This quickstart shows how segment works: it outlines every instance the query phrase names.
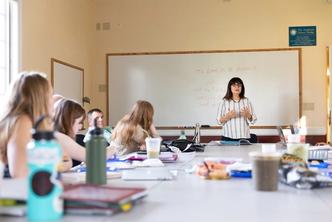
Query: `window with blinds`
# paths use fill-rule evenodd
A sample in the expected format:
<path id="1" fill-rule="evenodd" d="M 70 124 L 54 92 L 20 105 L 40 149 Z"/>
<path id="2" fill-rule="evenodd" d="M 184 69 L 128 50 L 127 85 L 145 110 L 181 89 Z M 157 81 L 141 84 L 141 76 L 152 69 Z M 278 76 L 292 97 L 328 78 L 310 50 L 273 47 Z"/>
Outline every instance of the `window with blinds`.
<path id="1" fill-rule="evenodd" d="M 0 108 L 4 101 L 4 97 L 8 89 L 9 84 L 11 80 L 11 77 L 15 75 L 18 71 L 19 57 L 18 53 L 19 51 L 19 27 L 18 0 L 1 0 L 0 3 Z"/>

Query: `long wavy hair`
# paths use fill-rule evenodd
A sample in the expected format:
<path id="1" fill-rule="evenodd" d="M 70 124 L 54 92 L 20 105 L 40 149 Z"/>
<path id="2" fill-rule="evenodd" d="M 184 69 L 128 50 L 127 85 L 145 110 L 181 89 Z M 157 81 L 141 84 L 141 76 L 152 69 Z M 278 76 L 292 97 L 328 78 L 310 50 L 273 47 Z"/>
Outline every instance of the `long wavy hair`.
<path id="1" fill-rule="evenodd" d="M 16 80 L 11 84 L 11 87 L 6 96 L 5 106 L 0 118 L 0 148 L 2 160 L 7 164 L 7 147 L 8 141 L 12 134 L 16 123 L 19 118 L 24 115 L 28 116 L 33 124 L 41 115 L 51 115 L 51 111 L 52 107 L 51 100 L 52 88 L 50 84 L 43 73 L 33 72 L 25 72 L 20 74 Z M 45 120 L 40 127 L 48 127 L 49 129 L 49 125 Z"/>
<path id="2" fill-rule="evenodd" d="M 151 134 L 150 130 L 151 124 L 152 126 L 153 120 L 154 110 L 152 105 L 148 101 L 140 100 L 134 104 L 134 105 L 130 113 L 123 117 L 120 121 L 120 123 L 124 124 L 124 129 L 120 132 L 114 132 L 113 137 L 114 138 L 116 138 L 118 133 L 122 134 L 121 135 L 123 145 L 124 144 L 129 144 L 132 139 L 136 129 L 138 125 L 142 127 L 145 132 L 145 134 Z"/>
<path id="3" fill-rule="evenodd" d="M 245 87 L 243 81 L 238 77 L 233 77 L 229 82 L 227 87 L 227 91 L 224 97 L 224 99 L 231 100 L 233 98 L 233 94 L 231 90 L 231 86 L 234 84 L 238 84 L 241 85 L 241 91 L 239 95 L 241 99 L 245 98 Z"/>
<path id="4" fill-rule="evenodd" d="M 61 99 L 58 103 L 55 109 L 54 116 L 53 121 L 54 119 L 54 129 L 69 136 L 74 139 L 76 135 L 74 134 L 73 130 L 73 126 L 77 118 L 83 117 L 82 122 L 83 122 L 86 116 L 84 108 L 78 103 L 75 101 L 68 99 Z"/>

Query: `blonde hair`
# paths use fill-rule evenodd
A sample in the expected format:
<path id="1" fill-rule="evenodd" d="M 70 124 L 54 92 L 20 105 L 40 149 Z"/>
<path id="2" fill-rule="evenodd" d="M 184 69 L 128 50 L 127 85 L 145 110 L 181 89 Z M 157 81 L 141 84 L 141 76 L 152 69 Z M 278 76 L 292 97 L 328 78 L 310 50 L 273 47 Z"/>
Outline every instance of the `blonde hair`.
<path id="1" fill-rule="evenodd" d="M 0 149 L 3 162 L 7 162 L 7 144 L 15 126 L 17 120 L 23 115 L 27 115 L 33 124 L 41 115 L 50 115 L 50 96 L 52 92 L 52 89 L 49 83 L 44 74 L 36 72 L 24 72 L 19 75 L 17 79 L 13 82 L 9 91 L 7 95 L 4 111 L 0 118 Z"/>
<path id="2" fill-rule="evenodd" d="M 83 122 L 86 116 L 84 108 L 78 103 L 75 101 L 68 99 L 60 99 L 55 109 L 54 120 L 54 129 L 65 134 L 69 136 L 74 139 L 76 135 L 74 134 L 73 130 L 73 126 L 75 122 L 75 120 L 81 117 L 83 117 L 82 122 Z"/>
<path id="3" fill-rule="evenodd" d="M 145 131 L 151 134 L 150 130 L 151 124 L 152 126 L 153 120 L 154 110 L 152 104 L 147 101 L 142 100 L 138 100 L 134 105 L 130 113 L 125 116 L 120 120 L 124 125 L 123 130 L 120 132 L 114 132 L 113 136 L 111 137 L 116 138 L 119 133 L 122 139 L 122 144 L 129 144 L 133 137 L 135 131 L 138 125 L 140 125 L 143 129 Z"/>

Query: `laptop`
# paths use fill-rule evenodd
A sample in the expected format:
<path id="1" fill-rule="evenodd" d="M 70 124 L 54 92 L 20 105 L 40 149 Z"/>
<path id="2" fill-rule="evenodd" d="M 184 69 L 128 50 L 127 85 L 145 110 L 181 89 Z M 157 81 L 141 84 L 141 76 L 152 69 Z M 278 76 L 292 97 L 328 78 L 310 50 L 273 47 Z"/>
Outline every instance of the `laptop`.
<path id="1" fill-rule="evenodd" d="M 174 179 L 174 176 L 173 175 L 168 169 L 164 168 L 137 168 L 139 169 L 129 170 L 123 171 L 122 175 L 122 179 L 125 180 L 134 180 L 138 181 L 139 180 L 144 181 L 163 180 L 170 180 Z"/>

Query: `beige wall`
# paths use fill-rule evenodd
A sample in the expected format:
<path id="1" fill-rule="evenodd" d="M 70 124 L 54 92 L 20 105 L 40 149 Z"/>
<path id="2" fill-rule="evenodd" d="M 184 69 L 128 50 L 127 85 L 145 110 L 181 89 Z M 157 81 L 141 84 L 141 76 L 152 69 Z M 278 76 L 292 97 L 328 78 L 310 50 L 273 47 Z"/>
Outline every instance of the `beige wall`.
<path id="1" fill-rule="evenodd" d="M 106 111 L 106 92 L 99 92 L 99 86 L 105 84 L 106 78 L 106 53 L 123 52 L 146 52 L 241 49 L 284 48 L 288 47 L 288 27 L 313 25 L 317 26 L 317 46 L 311 47 L 302 47 L 303 103 L 314 103 L 314 110 L 303 110 L 303 114 L 308 117 L 308 127 L 326 130 L 326 61 L 325 46 L 332 44 L 332 5 L 323 0 L 281 0 L 277 1 L 265 0 L 136 0 L 23 0 L 23 69 L 37 69 L 50 73 L 50 58 L 54 57 L 81 67 L 85 68 L 85 94 L 92 97 L 92 106 L 97 106 Z M 96 23 L 110 22 L 111 29 L 96 31 Z"/>
<path id="2" fill-rule="evenodd" d="M 22 70 L 38 70 L 46 73 L 51 80 L 51 58 L 55 58 L 73 65 L 80 67 L 84 69 L 85 81 L 84 92 L 88 97 L 91 93 L 91 79 L 92 73 L 91 66 L 94 62 L 92 59 L 92 51 L 94 47 L 94 24 L 93 20 L 94 12 L 94 4 L 89 0 L 22 0 Z"/>
<path id="3" fill-rule="evenodd" d="M 98 77 L 94 83 L 95 86 L 105 81 L 105 54 L 117 52 L 144 52 L 208 50 L 282 48 L 288 48 L 288 26 L 307 26 L 312 25 L 317 26 L 317 46 L 311 47 L 303 47 L 302 68 L 303 86 L 303 103 L 314 103 L 314 110 L 303 110 L 303 114 L 307 116 L 307 123 L 312 132 L 324 133 L 326 125 L 326 60 L 325 47 L 332 43 L 332 4 L 328 4 L 325 0 L 281 0 L 277 1 L 267 0 L 171 0 L 164 1 L 157 0 L 96 0 L 96 13 L 95 22 L 111 22 L 111 31 L 98 31 L 96 37 L 96 57 L 94 70 Z M 104 109 L 106 109 L 104 101 L 105 95 L 94 90 L 94 97 L 98 99 L 98 104 L 104 104 Z"/>

